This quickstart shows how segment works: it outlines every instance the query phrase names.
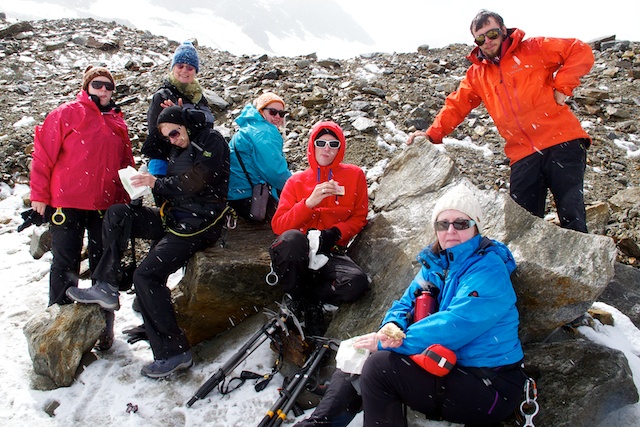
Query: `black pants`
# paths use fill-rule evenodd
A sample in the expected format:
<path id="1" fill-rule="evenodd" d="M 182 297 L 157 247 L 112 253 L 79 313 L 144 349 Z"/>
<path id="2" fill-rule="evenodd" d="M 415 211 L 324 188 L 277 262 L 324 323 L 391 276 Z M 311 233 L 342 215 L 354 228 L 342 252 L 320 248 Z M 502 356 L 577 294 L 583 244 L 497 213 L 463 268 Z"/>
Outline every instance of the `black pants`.
<path id="1" fill-rule="evenodd" d="M 364 366 L 360 381 L 364 412 L 364 426 L 383 426 L 396 427 L 405 425 L 404 404 L 424 414 L 429 418 L 441 418 L 451 422 L 474 426 L 493 424 L 505 419 L 515 411 L 522 399 L 525 376 L 517 365 L 495 369 L 481 368 L 455 367 L 446 377 L 438 377 L 425 371 L 408 357 L 391 351 L 379 351 L 372 354 Z"/>
<path id="2" fill-rule="evenodd" d="M 296 423 L 294 427 L 310 427 L 315 426 L 338 427 L 345 427 L 350 424 L 353 419 L 362 409 L 362 399 L 351 382 L 359 377 L 353 376 L 336 369 L 324 396 L 309 418 Z"/>
<path id="3" fill-rule="evenodd" d="M 78 286 L 81 258 L 85 229 L 88 233 L 88 250 L 90 271 L 94 270 L 102 255 L 102 226 L 103 220 L 101 211 L 93 211 L 65 208 L 62 212 L 66 217 L 63 223 L 59 225 L 51 224 L 50 229 L 52 237 L 52 250 L 53 258 L 50 272 L 49 305 L 58 304 L 68 304 L 74 302 L 66 296 L 65 292 L 69 287 Z"/>
<path id="4" fill-rule="evenodd" d="M 131 236 L 159 241 L 151 249 L 146 257 L 135 270 L 133 279 L 146 331 L 155 359 L 165 359 L 188 350 L 190 346 L 183 331 L 178 326 L 171 298 L 171 293 L 166 283 L 169 276 L 187 263 L 190 257 L 198 251 L 214 244 L 220 234 L 222 223 L 213 227 L 202 233 L 189 237 L 181 237 L 165 231 L 158 209 L 131 205 L 113 205 L 106 213 L 103 229 L 104 252 L 101 260 L 94 272 L 94 279 L 117 285 L 122 253 Z M 196 231 L 187 229 L 185 233 Z"/>
<path id="5" fill-rule="evenodd" d="M 278 280 L 284 292 L 289 294 L 294 298 L 306 298 L 332 304 L 337 304 L 354 301 L 361 297 L 369 288 L 369 283 L 366 274 L 355 262 L 345 255 L 332 252 L 326 265 L 316 271 L 309 269 L 309 243 L 306 235 L 298 230 L 288 230 L 278 237 L 272 244 L 269 250 L 274 271 L 278 276 Z"/>
<path id="6" fill-rule="evenodd" d="M 565 228 L 587 233 L 583 190 L 587 156 L 586 151 L 589 142 L 585 139 L 577 139 L 551 147 L 530 155 L 518 161 L 511 166 L 510 185 L 510 195 L 521 206 L 533 214 L 542 218 L 545 212 L 547 189 L 551 191 L 555 201 L 561 226 Z"/>

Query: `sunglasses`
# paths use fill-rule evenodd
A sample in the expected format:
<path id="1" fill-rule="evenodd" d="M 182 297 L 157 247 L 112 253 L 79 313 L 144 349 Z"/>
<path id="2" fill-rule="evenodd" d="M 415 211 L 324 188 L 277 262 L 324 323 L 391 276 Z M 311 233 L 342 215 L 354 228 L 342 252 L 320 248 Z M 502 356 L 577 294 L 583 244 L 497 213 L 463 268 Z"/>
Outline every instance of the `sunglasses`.
<path id="1" fill-rule="evenodd" d="M 278 110 L 273 108 L 267 107 L 266 107 L 262 109 L 268 111 L 270 115 L 274 117 L 277 115 L 278 115 L 282 118 L 284 118 L 287 113 L 286 111 L 282 110 Z"/>
<path id="2" fill-rule="evenodd" d="M 441 221 L 435 221 L 435 227 L 436 231 L 447 231 L 452 224 L 454 229 L 459 231 L 468 229 L 476 224 L 475 220 L 465 219 L 459 219 L 452 222 L 446 221 L 447 220 Z"/>
<path id="3" fill-rule="evenodd" d="M 180 131 L 177 129 L 175 129 L 171 131 L 164 137 L 168 140 L 170 140 L 179 136 L 180 135 Z"/>
<path id="4" fill-rule="evenodd" d="M 478 46 L 482 46 L 485 42 L 486 38 L 489 38 L 490 40 L 494 40 L 498 38 L 498 37 L 502 35 L 502 32 L 500 28 L 495 28 L 489 30 L 483 34 L 477 35 L 474 40 L 475 42 Z"/>
<path id="5" fill-rule="evenodd" d="M 90 83 L 90 84 L 92 88 L 98 90 L 104 87 L 107 91 L 112 91 L 116 88 L 115 87 L 113 83 L 109 81 L 105 82 L 106 81 L 99 81 L 95 80 Z"/>
<path id="6" fill-rule="evenodd" d="M 178 63 L 174 65 L 176 67 L 181 70 L 181 69 L 186 68 L 187 71 L 191 72 L 195 70 L 195 67 L 191 65 L 182 63 Z"/>
<path id="7" fill-rule="evenodd" d="M 339 140 L 326 140 L 318 139 L 314 141 L 314 143 L 315 147 L 319 148 L 323 148 L 328 144 L 331 149 L 335 149 L 339 148 L 341 144 Z"/>

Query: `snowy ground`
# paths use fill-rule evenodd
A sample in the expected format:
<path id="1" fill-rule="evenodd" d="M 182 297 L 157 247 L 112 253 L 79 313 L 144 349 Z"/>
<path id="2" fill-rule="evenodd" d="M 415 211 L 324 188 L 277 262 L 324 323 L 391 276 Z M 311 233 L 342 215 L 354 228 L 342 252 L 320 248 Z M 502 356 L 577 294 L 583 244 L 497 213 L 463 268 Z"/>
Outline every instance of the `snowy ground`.
<path id="1" fill-rule="evenodd" d="M 22 196 L 28 192 L 28 187 L 22 185 L 12 189 L 0 183 L 0 275 L 5 293 L 0 300 L 0 379 L 0 426 L 24 426 L 112 425 L 131 426 L 193 426 L 208 425 L 216 427 L 257 425 L 276 399 L 283 380 L 281 375 L 276 376 L 264 391 L 256 392 L 251 381 L 229 395 L 222 396 L 217 389 L 188 409 L 185 404 L 202 384 L 250 337 L 264 320 L 260 314 L 234 328 L 233 332 L 205 345 L 196 347 L 195 366 L 189 371 L 160 382 L 140 376 L 140 368 L 153 358 L 146 341 L 128 345 L 121 330 L 140 324 L 140 316 L 131 310 L 132 297 L 124 293 L 121 297 L 122 308 L 116 313 L 116 340 L 111 351 L 96 354 L 97 360 L 87 366 L 72 386 L 49 391 L 36 391 L 31 388 L 32 366 L 22 328 L 31 316 L 46 308 L 48 297 L 49 252 L 37 261 L 32 258 L 29 251 L 31 228 L 19 233 L 14 230 L 22 222 L 18 212 L 24 210 Z M 596 330 L 583 327 L 582 332 L 592 340 L 625 352 L 638 387 L 640 376 L 640 331 L 621 313 L 612 307 L 597 304 L 601 308 L 613 311 L 616 327 L 602 326 Z M 241 365 L 235 371 L 248 370 L 263 373 L 271 370 L 274 354 L 265 343 Z M 640 417 L 640 403 L 612 415 L 605 425 L 636 426 Z M 421 426 L 452 426 L 448 423 L 420 421 Z M 54 416 L 50 417 L 44 410 L 56 406 Z M 350 426 L 361 425 L 363 419 L 359 415 Z M 137 405 L 137 412 L 127 412 L 128 404 Z M 173 285 L 180 277 L 178 273 L 170 278 Z M 85 280 L 80 286 L 89 286 Z"/>

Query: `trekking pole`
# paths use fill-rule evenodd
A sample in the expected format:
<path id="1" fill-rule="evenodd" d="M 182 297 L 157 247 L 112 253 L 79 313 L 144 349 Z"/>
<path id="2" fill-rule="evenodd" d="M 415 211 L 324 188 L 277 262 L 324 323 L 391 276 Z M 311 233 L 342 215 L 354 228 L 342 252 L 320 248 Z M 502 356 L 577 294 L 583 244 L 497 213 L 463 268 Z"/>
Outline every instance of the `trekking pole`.
<path id="1" fill-rule="evenodd" d="M 314 351 L 300 371 L 296 374 L 292 380 L 282 392 L 280 396 L 261 421 L 258 427 L 279 427 L 286 418 L 287 414 L 294 406 L 298 397 L 308 384 L 310 377 L 319 367 L 323 360 L 326 353 L 330 350 L 329 343 L 327 342 L 316 346 Z"/>
<path id="2" fill-rule="evenodd" d="M 205 397 L 217 386 L 243 361 L 267 340 L 271 338 L 278 328 L 282 329 L 287 332 L 285 323 L 288 317 L 292 316 L 290 312 L 282 306 L 279 313 L 273 316 L 270 321 L 266 323 L 214 374 L 199 388 L 186 404 L 187 407 L 191 407 L 196 401 Z"/>

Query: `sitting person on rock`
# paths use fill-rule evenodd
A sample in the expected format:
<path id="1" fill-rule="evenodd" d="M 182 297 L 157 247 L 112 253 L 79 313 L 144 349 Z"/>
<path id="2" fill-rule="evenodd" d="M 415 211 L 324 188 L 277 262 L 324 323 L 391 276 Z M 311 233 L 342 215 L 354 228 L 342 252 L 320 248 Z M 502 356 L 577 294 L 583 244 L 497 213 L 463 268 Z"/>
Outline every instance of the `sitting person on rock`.
<path id="1" fill-rule="evenodd" d="M 394 302 L 386 314 L 379 331 L 356 338 L 354 347 L 371 350 L 371 355 L 363 366 L 361 376 L 351 375 L 336 369 L 323 399 L 310 417 L 298 423 L 297 427 L 326 425 L 347 426 L 360 409 L 364 408 L 364 426 L 406 426 L 403 404 L 425 414 L 431 419 L 441 419 L 470 426 L 492 425 L 505 419 L 517 409 L 521 400 L 526 377 L 521 368 L 523 353 L 518 335 L 519 316 L 516 306 L 516 295 L 509 276 L 517 268 L 513 256 L 504 244 L 482 236 L 483 215 L 480 205 L 469 188 L 459 184 L 445 193 L 436 203 L 432 216 L 436 242 L 418 255 L 421 269 L 400 299 Z M 428 288 L 438 304 L 424 317 L 416 317 L 419 294 Z M 447 357 L 447 363 L 442 363 L 438 354 Z"/>
<path id="2" fill-rule="evenodd" d="M 282 190 L 287 179 L 291 176 L 283 150 L 283 139 L 278 129 L 284 125 L 285 103 L 279 96 L 271 92 L 266 92 L 258 97 L 253 104 L 246 105 L 235 121 L 239 128 L 230 141 L 230 177 L 228 199 L 228 203 L 241 217 L 253 221 L 269 221 L 275 212 L 278 201 L 278 195 Z M 253 186 L 266 183 L 272 188 L 263 218 L 256 218 L 251 212 Z"/>
<path id="3" fill-rule="evenodd" d="M 135 270 L 133 279 L 146 332 L 155 360 L 142 368 L 142 375 L 153 378 L 161 378 L 180 370 L 188 369 L 192 364 L 192 355 L 185 334 L 178 326 L 167 282 L 168 276 L 183 266 L 194 253 L 214 244 L 221 234 L 226 206 L 229 171 L 229 148 L 222 135 L 207 126 L 204 113 L 196 110 L 184 110 L 177 105 L 164 109 L 158 116 L 158 130 L 173 146 L 165 178 L 158 178 L 148 173 L 140 173 L 132 177 L 133 187 L 148 186 L 166 201 L 160 209 L 130 204 L 114 205 L 107 211 L 103 225 L 104 254 L 93 274 L 96 284 L 88 289 L 74 288 L 66 293 L 72 300 L 82 303 L 95 303 L 106 309 L 115 310 L 119 308 L 117 277 L 122 252 L 131 236 L 158 241 Z"/>
<path id="4" fill-rule="evenodd" d="M 346 141 L 342 129 L 335 122 L 326 121 L 315 124 L 312 128 L 308 144 L 307 155 L 310 167 L 293 175 L 287 180 L 271 223 L 274 233 L 279 235 L 269 248 L 273 269 L 283 290 L 290 298 L 291 310 L 299 317 L 303 315 L 306 333 L 310 335 L 322 335 L 326 330 L 322 303 L 336 304 L 353 301 L 361 297 L 369 288 L 369 282 L 366 274 L 345 252 L 347 245 L 367 224 L 368 204 L 368 191 L 365 175 L 358 166 L 342 163 L 346 149 Z"/>

